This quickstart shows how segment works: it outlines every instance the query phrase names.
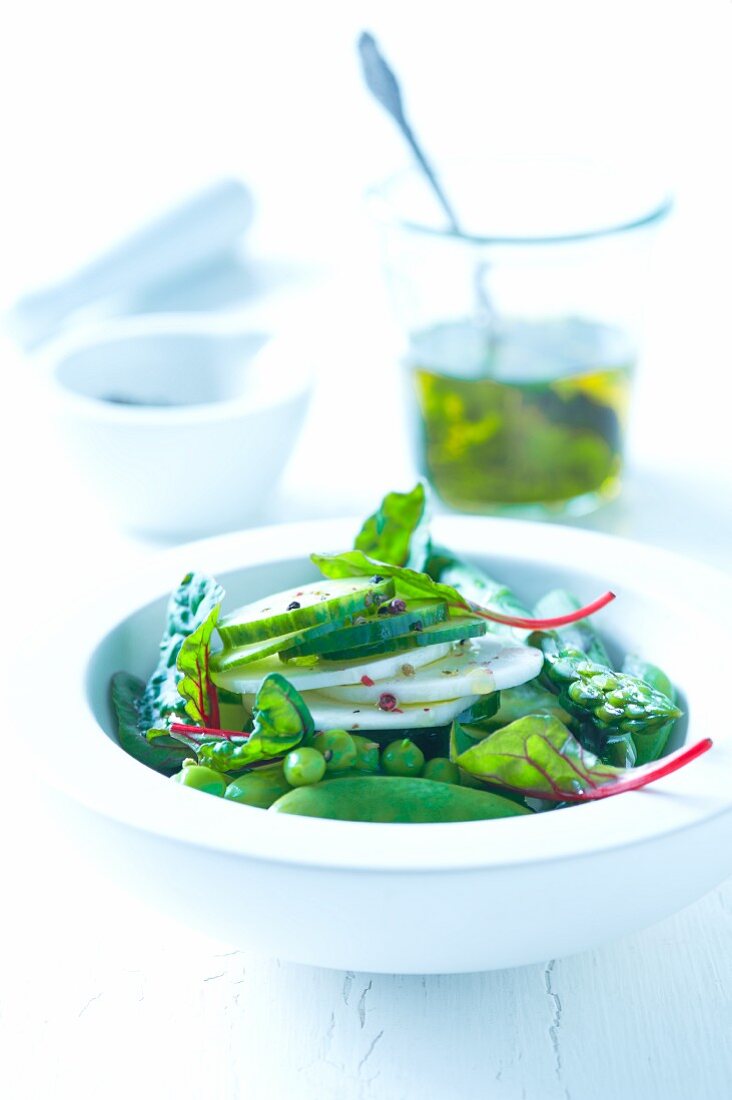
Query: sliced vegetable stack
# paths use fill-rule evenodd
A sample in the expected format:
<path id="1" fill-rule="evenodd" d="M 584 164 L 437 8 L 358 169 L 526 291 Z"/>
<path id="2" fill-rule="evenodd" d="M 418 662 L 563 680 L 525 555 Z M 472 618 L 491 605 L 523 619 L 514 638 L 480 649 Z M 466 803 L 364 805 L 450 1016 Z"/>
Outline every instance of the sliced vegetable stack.
<path id="1" fill-rule="evenodd" d="M 588 616 L 614 598 L 610 592 L 585 607 L 567 591 L 548 592 L 533 612 L 504 584 L 430 541 L 425 488 L 420 483 L 409 494 L 390 493 L 361 529 L 352 550 L 336 555 L 312 555 L 324 578 L 264 598 L 222 615 L 223 590 L 212 578 L 190 573 L 171 597 L 159 664 L 147 685 L 123 672 L 113 677 L 112 692 L 122 748 L 176 783 L 272 812 L 346 820 L 413 823 L 466 821 L 527 814 L 636 789 L 685 765 L 712 745 L 708 740 L 659 760 L 672 738 L 679 711 L 674 687 L 661 669 L 633 655 L 617 670 Z"/>

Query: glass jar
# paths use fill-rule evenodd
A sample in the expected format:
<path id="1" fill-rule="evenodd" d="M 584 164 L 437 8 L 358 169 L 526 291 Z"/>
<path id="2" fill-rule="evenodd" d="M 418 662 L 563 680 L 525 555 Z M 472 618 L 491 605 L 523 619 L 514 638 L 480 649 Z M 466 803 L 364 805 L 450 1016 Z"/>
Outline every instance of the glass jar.
<path id="1" fill-rule="evenodd" d="M 444 216 L 422 176 L 415 169 L 398 175 L 372 193 L 383 231 L 387 278 L 405 338 L 405 359 L 418 464 L 444 503 L 461 511 L 583 514 L 618 493 L 631 382 L 638 353 L 649 243 L 654 229 L 670 209 L 670 200 L 640 174 L 575 160 L 512 158 L 450 164 L 442 175 L 443 186 L 459 216 L 460 230 L 444 228 Z"/>

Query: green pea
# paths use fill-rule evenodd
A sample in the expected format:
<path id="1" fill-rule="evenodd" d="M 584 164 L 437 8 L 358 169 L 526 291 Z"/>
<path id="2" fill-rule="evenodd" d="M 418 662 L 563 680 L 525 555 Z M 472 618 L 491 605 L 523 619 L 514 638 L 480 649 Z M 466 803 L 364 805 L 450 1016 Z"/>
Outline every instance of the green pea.
<path id="1" fill-rule="evenodd" d="M 337 729 L 317 733 L 312 739 L 312 746 L 322 754 L 326 763 L 326 769 L 328 773 L 346 770 L 354 766 L 357 759 L 357 749 L 352 736 L 345 729 Z"/>
<path id="2" fill-rule="evenodd" d="M 326 769 L 326 762 L 324 756 L 316 748 L 303 747 L 289 752 L 285 758 L 283 765 L 284 776 L 293 787 L 297 787 L 319 782 L 324 776 Z"/>
<path id="3" fill-rule="evenodd" d="M 223 796 L 227 785 L 226 777 L 213 769 L 186 761 L 180 771 L 170 778 L 175 782 L 217 796 Z"/>
<path id="4" fill-rule="evenodd" d="M 312 817 L 364 822 L 431 823 L 481 820 L 527 814 L 531 812 L 524 806 L 492 793 L 419 778 L 379 776 L 359 776 L 331 780 L 294 789 L 272 804 L 270 812 L 293 814 Z"/>
<path id="5" fill-rule="evenodd" d="M 377 773 L 379 770 L 379 761 L 380 751 L 378 743 L 364 736 L 356 734 L 350 734 L 351 738 L 356 746 L 357 757 L 354 765 L 354 769 L 359 772 L 370 773 Z"/>
<path id="6" fill-rule="evenodd" d="M 435 781 L 459 785 L 460 781 L 460 774 L 458 766 L 448 759 L 443 757 L 434 757 L 426 762 L 421 774 L 423 778 Z"/>
<path id="7" fill-rule="evenodd" d="M 251 771 L 231 781 L 227 787 L 224 796 L 228 800 L 264 809 L 268 808 L 274 802 L 292 789 L 284 776 L 283 768 L 279 765 Z"/>
<path id="8" fill-rule="evenodd" d="M 424 755 L 417 745 L 407 738 L 397 741 L 391 742 L 384 750 L 382 754 L 382 768 L 388 775 L 404 777 L 419 776 L 425 763 Z"/>

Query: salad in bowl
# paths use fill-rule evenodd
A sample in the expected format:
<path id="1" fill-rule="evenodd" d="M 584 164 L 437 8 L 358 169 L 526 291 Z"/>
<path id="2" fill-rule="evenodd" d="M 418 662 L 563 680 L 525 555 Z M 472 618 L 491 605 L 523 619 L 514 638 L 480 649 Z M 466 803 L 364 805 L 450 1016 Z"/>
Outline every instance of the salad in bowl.
<path id="1" fill-rule="evenodd" d="M 631 653 L 613 658 L 595 624 L 595 615 L 615 598 L 609 591 L 586 606 L 562 588 L 549 591 L 532 608 L 500 581 L 431 539 L 426 488 L 420 483 L 408 493 L 389 493 L 360 529 L 351 548 L 337 554 L 311 554 L 323 578 L 230 609 L 218 580 L 201 572 L 188 573 L 171 596 L 157 665 L 146 682 L 122 670 L 113 675 L 111 689 L 122 749 L 179 785 L 266 812 L 355 822 L 432 824 L 508 818 L 559 810 L 640 788 L 690 763 L 713 745 L 709 738 L 673 751 L 675 729 L 682 716 L 675 687 L 661 668 Z"/>

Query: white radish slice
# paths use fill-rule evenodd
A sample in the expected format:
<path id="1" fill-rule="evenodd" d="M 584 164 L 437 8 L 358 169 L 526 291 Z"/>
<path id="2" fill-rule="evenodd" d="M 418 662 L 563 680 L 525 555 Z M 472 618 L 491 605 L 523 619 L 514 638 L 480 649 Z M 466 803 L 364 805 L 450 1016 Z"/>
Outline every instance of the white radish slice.
<path id="1" fill-rule="evenodd" d="M 452 643 L 446 642 L 430 646 L 420 647 L 382 657 L 366 659 L 359 661 L 320 661 L 311 667 L 299 667 L 295 664 L 283 662 L 276 656 L 226 671 L 212 673 L 212 679 L 217 686 L 236 693 L 256 693 L 264 678 L 271 673 L 280 673 L 298 690 L 310 690 L 349 684 L 358 684 L 364 676 L 372 680 L 396 677 L 405 666 L 412 670 L 445 657 L 452 650 Z"/>
<path id="2" fill-rule="evenodd" d="M 413 704 L 391 711 L 382 710 L 372 704 L 352 704 L 340 703 L 326 697 L 322 692 L 306 692 L 303 697 L 311 712 L 316 729 L 345 729 L 351 731 L 365 730 L 384 731 L 412 728 L 429 728 L 446 724 L 479 699 L 477 695 L 432 704 L 428 703 Z"/>
<path id="3" fill-rule="evenodd" d="M 376 679 L 373 685 L 355 684 L 322 689 L 325 696 L 344 704 L 377 703 L 383 692 L 395 697 L 398 706 L 420 702 L 426 703 L 475 695 L 483 695 L 522 684 L 539 674 L 544 658 L 538 649 L 522 645 L 514 645 L 499 636 L 486 635 L 455 647 L 450 654 L 432 663 L 405 673 L 403 669 L 394 676 Z"/>

